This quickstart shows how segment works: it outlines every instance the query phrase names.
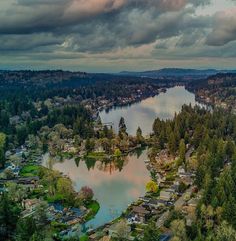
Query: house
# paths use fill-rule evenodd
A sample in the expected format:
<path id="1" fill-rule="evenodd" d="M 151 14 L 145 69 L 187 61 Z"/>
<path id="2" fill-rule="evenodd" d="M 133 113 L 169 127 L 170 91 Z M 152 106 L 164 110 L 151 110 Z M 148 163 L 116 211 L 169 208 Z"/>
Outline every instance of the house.
<path id="1" fill-rule="evenodd" d="M 11 163 L 7 163 L 6 165 L 5 163 L 5 169 L 7 170 L 11 170 L 12 171 L 16 168 L 15 164 Z"/>
<path id="2" fill-rule="evenodd" d="M 160 239 L 158 240 L 163 241 L 169 241 L 171 239 L 171 235 L 169 234 L 162 234 L 161 236 L 160 234 Z"/>
<path id="3" fill-rule="evenodd" d="M 181 178 L 190 177 L 194 177 L 195 175 L 193 173 L 187 172 L 185 170 L 181 165 L 178 169 L 178 174 Z"/>
<path id="4" fill-rule="evenodd" d="M 167 191 L 165 191 L 164 190 L 160 192 L 160 199 L 166 201 L 170 201 L 172 198 L 172 194 L 174 193 Z"/>
<path id="5" fill-rule="evenodd" d="M 25 110 L 21 115 L 22 119 L 26 121 L 27 119 L 31 117 L 30 112 L 28 111 L 26 112 Z"/>
<path id="6" fill-rule="evenodd" d="M 49 209 L 51 212 L 60 213 L 62 214 L 64 209 L 64 208 L 61 204 L 57 203 L 50 203 L 49 205 Z"/>
<path id="7" fill-rule="evenodd" d="M 36 188 L 37 184 L 38 186 L 39 177 L 37 176 L 33 177 L 22 177 L 17 179 L 17 183 L 20 184 L 26 185 L 30 184 L 34 184 Z"/>
<path id="8" fill-rule="evenodd" d="M 108 232 L 108 236 L 112 238 L 115 237 L 113 238 L 117 238 L 119 234 L 121 229 L 120 224 L 120 222 L 116 223 L 115 223 L 110 226 Z M 126 226 L 124 231 L 122 228 L 122 232 L 125 231 L 126 233 L 127 238 L 126 239 L 131 241 L 134 240 L 134 239 L 135 238 L 130 235 L 131 229 L 132 228 L 128 225 L 124 225 Z M 104 239 L 107 240 L 107 239 L 108 238 Z M 114 239 L 109 239 L 112 240 Z M 119 240 L 121 240 L 120 238 Z"/>
<path id="9" fill-rule="evenodd" d="M 109 236 L 105 236 L 103 237 L 98 241 L 110 241 L 111 239 L 111 237 Z"/>
<path id="10" fill-rule="evenodd" d="M 150 198 L 146 197 L 139 197 L 139 201 L 140 200 L 144 202 L 149 202 L 150 200 Z"/>
<path id="11" fill-rule="evenodd" d="M 119 229 L 120 229 L 119 225 L 120 225 L 119 221 L 118 223 L 115 223 L 110 226 L 108 232 L 109 232 L 109 236 L 114 237 L 116 237 Z M 127 225 L 127 231 L 128 233 L 131 232 L 131 228 Z"/>
<path id="12" fill-rule="evenodd" d="M 163 200 L 153 199 L 151 199 L 149 203 L 150 206 L 156 209 L 160 207 L 163 207 L 167 205 L 167 202 Z"/>
<path id="13" fill-rule="evenodd" d="M 156 227 L 159 228 L 163 226 L 165 221 L 165 219 L 166 221 L 169 216 L 169 212 L 170 214 L 169 210 L 165 212 L 158 218 L 158 219 L 156 223 Z"/>
<path id="14" fill-rule="evenodd" d="M 190 210 L 185 218 L 186 218 L 186 225 L 190 227 L 191 225 L 192 227 L 192 225 L 196 220 L 195 209 L 194 211 L 192 210 L 191 212 Z"/>
<path id="15" fill-rule="evenodd" d="M 173 190 L 173 193 L 178 193 L 179 191 L 179 184 L 173 184 L 170 188 L 170 190 Z"/>
<path id="16" fill-rule="evenodd" d="M 20 167 L 16 167 L 16 168 L 12 170 L 15 177 L 18 177 L 21 169 Z"/>
<path id="17" fill-rule="evenodd" d="M 98 143 L 95 147 L 95 152 L 99 153 L 103 153 L 104 152 L 104 148 L 100 145 Z"/>
<path id="18" fill-rule="evenodd" d="M 188 204 L 188 206 L 195 208 L 197 207 L 198 201 L 196 198 L 193 198 L 189 200 L 187 204 Z"/>
<path id="19" fill-rule="evenodd" d="M 5 152 L 5 157 L 8 158 L 12 155 L 11 150 L 10 152 L 9 150 Z"/>
<path id="20" fill-rule="evenodd" d="M 178 175 L 181 176 L 183 174 L 185 174 L 185 170 L 183 166 L 180 166 L 178 169 Z"/>
<path id="21" fill-rule="evenodd" d="M 89 241 L 93 241 L 97 240 L 97 233 L 94 233 L 89 236 Z"/>
<path id="22" fill-rule="evenodd" d="M 22 204 L 23 208 L 30 212 L 33 212 L 38 205 L 39 205 L 41 201 L 38 199 L 26 199 L 22 201 Z"/>
<path id="23" fill-rule="evenodd" d="M 11 125 L 15 125 L 20 124 L 21 119 L 20 116 L 17 115 L 12 117 L 9 119 L 9 121 Z"/>
<path id="24" fill-rule="evenodd" d="M 127 217 L 128 224 L 141 224 L 142 223 L 140 218 L 139 218 L 137 214 L 133 215 L 132 214 Z"/>
<path id="25" fill-rule="evenodd" d="M 185 185 L 189 186 L 193 185 L 193 180 L 191 176 L 185 176 L 181 178 L 181 180 Z"/>
<path id="26" fill-rule="evenodd" d="M 8 190 L 4 187 L 0 187 L 0 195 L 1 195 L 7 191 Z"/>
<path id="27" fill-rule="evenodd" d="M 135 214 L 134 215 L 136 214 L 140 219 L 140 221 L 144 223 L 145 222 L 147 218 L 150 213 L 150 211 L 146 210 L 144 207 L 140 206 L 134 206 L 131 213 Z"/>

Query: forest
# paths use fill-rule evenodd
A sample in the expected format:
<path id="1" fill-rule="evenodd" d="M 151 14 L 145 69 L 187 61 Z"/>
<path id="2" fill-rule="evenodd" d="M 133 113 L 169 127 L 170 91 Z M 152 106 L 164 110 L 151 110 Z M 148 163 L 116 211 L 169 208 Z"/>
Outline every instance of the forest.
<path id="1" fill-rule="evenodd" d="M 17 184 L 11 182 L 1 186 L 0 207 L 0 233 L 4 240 L 28 241 L 55 240 L 68 240 L 57 236 L 67 227 L 56 221 L 49 221 L 45 211 L 51 202 L 63 204 L 67 208 L 84 206 L 87 212 L 83 219 L 88 220 L 94 216 L 99 209 L 99 205 L 93 198 L 93 191 L 88 187 L 83 187 L 80 192 L 75 192 L 71 180 L 64 177 L 59 173 L 41 167 L 42 155 L 48 152 L 54 158 L 60 160 L 64 158 L 78 155 L 78 160 L 85 158 L 95 164 L 96 158 L 115 158 L 120 161 L 130 150 L 140 147 L 147 147 L 151 161 L 156 165 L 158 154 L 164 151 L 174 160 L 174 172 L 181 168 L 194 175 L 194 187 L 201 197 L 197 204 L 194 221 L 188 226 L 186 218 L 182 213 L 171 208 L 169 218 L 164 224 L 164 228 L 170 230 L 175 241 L 202 241 L 206 240 L 211 241 L 236 240 L 236 144 L 236 117 L 231 108 L 220 108 L 216 106 L 203 109 L 199 106 L 184 105 L 180 113 L 176 113 L 173 119 L 163 120 L 157 117 L 153 124 L 153 130 L 150 136 L 143 137 L 141 128 L 138 128 L 135 136 L 128 135 L 124 118 L 120 118 L 118 134 L 103 125 L 97 114 L 99 109 L 118 105 L 125 100 L 128 105 L 159 93 L 160 89 L 176 85 L 175 81 L 167 83 L 163 80 L 151 79 L 144 79 L 136 77 L 97 75 L 56 71 L 48 72 L 1 72 L 0 107 L 0 165 L 3 170 L 1 174 L 4 178 L 0 180 L 18 180 L 22 178 L 38 178 L 37 183 Z M 217 75 L 204 80 L 204 85 L 189 82 L 187 88 L 193 91 L 214 90 L 221 88 L 227 92 L 226 97 L 234 96 L 234 75 Z M 145 232 L 141 236 L 137 236 L 135 240 L 144 241 L 161 240 L 161 231 L 149 219 Z M 26 218 L 22 218 L 25 207 L 22 203 L 26 198 L 42 200 L 32 215 Z M 22 168 L 17 176 L 10 170 L 5 171 L 9 164 L 9 156 L 13 156 L 12 160 Z M 156 183 L 155 173 L 150 172 L 153 186 L 147 188 L 159 193 L 163 190 Z M 187 185 L 180 183 L 179 192 L 187 190 Z M 222 84 L 221 78 L 227 78 L 229 82 Z M 186 158 L 186 153 L 191 151 L 190 158 Z M 41 83 L 40 78 L 47 78 L 45 82 Z M 21 154 L 23 149 L 27 149 L 26 154 Z M 167 179 L 173 179 L 170 173 Z M 72 241 L 80 239 L 68 238 Z M 21 157 L 16 158 L 19 152 Z"/>
<path id="2" fill-rule="evenodd" d="M 161 149 L 166 147 L 171 154 L 179 155 L 178 165 L 183 165 L 189 170 L 194 170 L 196 173 L 195 183 L 198 189 L 202 191 L 202 197 L 197 207 L 196 214 L 196 222 L 190 227 L 184 229 L 185 234 L 184 238 L 177 235 L 175 240 L 194 240 L 198 241 L 203 240 L 234 240 L 236 236 L 236 217 L 235 208 L 236 198 L 235 194 L 236 186 L 236 148 L 235 144 L 236 136 L 236 116 L 230 112 L 221 109 L 217 109 L 213 111 L 209 111 L 198 107 L 183 106 L 182 110 L 173 120 L 163 121 L 156 119 L 153 125 L 153 138 L 156 143 L 155 148 Z M 190 146 L 194 147 L 194 154 L 196 157 L 193 162 L 187 162 L 184 155 L 186 146 Z M 175 218 L 180 222 L 181 218 L 177 215 Z"/>

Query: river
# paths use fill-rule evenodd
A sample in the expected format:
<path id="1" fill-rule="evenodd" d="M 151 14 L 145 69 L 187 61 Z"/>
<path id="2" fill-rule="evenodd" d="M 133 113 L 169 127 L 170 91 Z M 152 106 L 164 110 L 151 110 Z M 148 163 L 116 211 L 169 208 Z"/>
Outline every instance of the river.
<path id="1" fill-rule="evenodd" d="M 100 209 L 95 218 L 85 225 L 90 228 L 95 228 L 104 224 L 120 216 L 120 215 L 127 207 L 130 204 L 141 196 L 145 194 L 145 184 L 150 180 L 149 173 L 146 168 L 144 161 L 147 157 L 147 151 L 145 150 L 137 155 L 138 154 L 129 155 L 121 166 L 119 163 L 113 162 L 105 164 L 99 161 L 95 163 L 90 163 L 82 161 L 76 163 L 75 160 L 66 160 L 63 162 L 53 164 L 53 168 L 68 175 L 73 182 L 77 191 L 79 191 L 82 186 L 88 186 L 92 188 L 94 192 L 94 196 L 98 201 L 100 205 Z M 128 134 L 135 134 L 138 127 L 140 125 L 144 135 L 151 133 L 153 121 L 157 117 L 164 119 L 173 118 L 174 114 L 181 110 L 182 105 L 189 104 L 195 105 L 196 104 L 194 95 L 183 88 L 185 87 L 174 87 L 159 95 L 142 101 L 131 106 L 111 109 L 108 113 L 104 111 L 100 113 L 103 122 L 114 122 L 114 127 L 117 132 L 119 120 L 121 116 L 125 118 Z"/>
<path id="2" fill-rule="evenodd" d="M 161 93 L 155 97 L 151 97 L 130 106 L 122 107 L 116 107 L 109 110 L 109 112 L 103 110 L 100 114 L 101 119 L 103 123 L 113 122 L 113 128 L 117 133 L 120 118 L 124 117 L 127 128 L 127 132 L 131 135 L 135 135 L 138 127 L 142 128 L 143 135 L 148 135 L 152 130 L 152 126 L 155 119 L 157 116 L 161 119 L 169 119 L 173 118 L 175 113 L 181 112 L 181 107 L 185 104 L 189 104 L 196 105 L 195 95 L 186 90 L 183 86 L 177 86 L 166 90 L 166 93 Z"/>

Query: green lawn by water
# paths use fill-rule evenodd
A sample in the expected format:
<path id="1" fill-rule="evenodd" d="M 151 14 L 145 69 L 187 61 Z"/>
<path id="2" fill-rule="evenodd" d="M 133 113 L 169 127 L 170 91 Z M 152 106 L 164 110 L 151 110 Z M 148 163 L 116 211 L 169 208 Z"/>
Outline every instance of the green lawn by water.
<path id="1" fill-rule="evenodd" d="M 23 167 L 20 172 L 20 176 L 24 177 L 28 177 L 37 176 L 39 172 L 40 167 L 36 165 L 27 165 Z"/>

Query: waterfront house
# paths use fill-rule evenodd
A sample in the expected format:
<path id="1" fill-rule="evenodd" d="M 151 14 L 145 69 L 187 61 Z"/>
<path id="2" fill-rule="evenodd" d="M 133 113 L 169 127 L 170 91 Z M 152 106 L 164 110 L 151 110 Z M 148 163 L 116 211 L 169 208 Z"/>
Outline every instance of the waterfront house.
<path id="1" fill-rule="evenodd" d="M 143 207 L 141 206 L 134 206 L 131 213 L 138 216 L 141 222 L 144 223 L 149 215 L 150 213 L 150 211 L 149 211 Z"/>
<path id="2" fill-rule="evenodd" d="M 40 204 L 41 201 L 38 199 L 26 199 L 22 201 L 22 204 L 23 208 L 30 212 L 34 211 L 36 207 Z"/>
<path id="3" fill-rule="evenodd" d="M 167 205 L 167 202 L 163 200 L 155 199 L 151 199 L 149 203 L 150 206 L 156 209 L 161 208 L 159 207 L 163 207 Z"/>
<path id="4" fill-rule="evenodd" d="M 128 224 L 141 224 L 141 220 L 138 216 L 137 214 L 132 214 L 127 217 Z"/>
<path id="5" fill-rule="evenodd" d="M 148 197 L 139 197 L 139 201 L 140 200 L 144 202 L 147 202 L 147 204 L 150 200 L 150 198 Z"/>
<path id="6" fill-rule="evenodd" d="M 12 117 L 9 119 L 9 121 L 11 125 L 15 125 L 20 124 L 21 120 L 20 116 L 17 115 Z"/>
<path id="7" fill-rule="evenodd" d="M 174 193 L 167 191 L 165 191 L 164 190 L 160 192 L 160 199 L 166 201 L 170 201 L 172 198 L 172 194 Z"/>

